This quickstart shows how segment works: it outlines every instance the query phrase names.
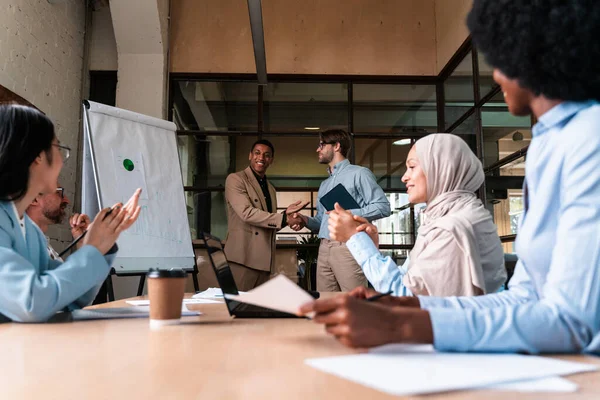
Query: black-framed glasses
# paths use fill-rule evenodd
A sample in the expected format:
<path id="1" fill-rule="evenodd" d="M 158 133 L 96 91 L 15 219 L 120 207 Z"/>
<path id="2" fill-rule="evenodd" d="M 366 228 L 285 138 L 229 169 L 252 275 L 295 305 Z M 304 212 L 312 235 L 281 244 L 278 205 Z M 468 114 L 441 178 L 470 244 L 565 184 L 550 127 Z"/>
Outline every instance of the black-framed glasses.
<path id="1" fill-rule="evenodd" d="M 63 159 L 63 161 L 65 161 L 70 157 L 70 153 L 71 149 L 67 146 L 61 145 L 62 144 L 53 143 L 54 146 L 58 147 L 60 152 Z"/>
<path id="2" fill-rule="evenodd" d="M 329 144 L 333 145 L 337 142 L 325 142 L 321 141 L 320 143 L 319 141 L 318 149 L 321 150 L 325 147 L 324 146 Z"/>
<path id="3" fill-rule="evenodd" d="M 58 187 L 56 190 L 56 192 L 60 195 L 61 199 L 64 199 L 64 188 L 62 187 Z"/>

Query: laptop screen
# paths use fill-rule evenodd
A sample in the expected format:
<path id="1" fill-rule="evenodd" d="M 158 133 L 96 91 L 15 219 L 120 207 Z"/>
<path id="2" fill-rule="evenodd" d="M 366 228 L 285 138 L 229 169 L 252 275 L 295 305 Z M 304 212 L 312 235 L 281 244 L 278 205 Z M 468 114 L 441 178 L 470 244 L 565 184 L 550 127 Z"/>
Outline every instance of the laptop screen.
<path id="1" fill-rule="evenodd" d="M 225 255 L 220 239 L 207 233 L 203 233 L 204 238 L 211 263 L 213 267 L 218 282 L 224 294 L 230 294 L 237 295 L 238 293 L 237 286 Z"/>

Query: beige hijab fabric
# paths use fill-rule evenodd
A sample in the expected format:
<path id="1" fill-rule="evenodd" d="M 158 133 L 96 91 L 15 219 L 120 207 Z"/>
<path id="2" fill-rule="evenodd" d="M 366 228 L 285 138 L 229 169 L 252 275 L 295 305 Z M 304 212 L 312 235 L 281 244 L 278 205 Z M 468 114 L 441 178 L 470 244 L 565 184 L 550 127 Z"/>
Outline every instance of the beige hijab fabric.
<path id="1" fill-rule="evenodd" d="M 418 159 L 427 179 L 427 193 L 428 201 L 415 245 L 409 256 L 408 271 L 403 280 L 404 285 L 415 295 L 448 296 L 461 296 L 478 295 L 497 291 L 506 279 L 502 247 L 491 215 L 474 193 L 484 183 L 484 174 L 481 163 L 463 140 L 457 136 L 449 134 L 431 134 L 417 141 L 415 145 Z"/>

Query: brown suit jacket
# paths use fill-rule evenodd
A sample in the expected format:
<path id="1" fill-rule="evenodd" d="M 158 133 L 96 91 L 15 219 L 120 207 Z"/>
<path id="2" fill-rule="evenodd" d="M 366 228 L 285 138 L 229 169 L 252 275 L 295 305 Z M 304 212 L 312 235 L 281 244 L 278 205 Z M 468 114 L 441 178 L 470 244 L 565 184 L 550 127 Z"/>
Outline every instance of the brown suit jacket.
<path id="1" fill-rule="evenodd" d="M 249 166 L 245 170 L 228 175 L 225 186 L 225 195 L 227 204 L 228 224 L 228 232 L 224 249 L 228 261 L 234 262 L 256 270 L 271 271 L 274 265 L 275 251 L 275 239 L 277 230 L 282 229 L 283 214 L 268 212 L 262 189 Z M 275 189 L 269 182 L 268 185 L 273 211 L 277 206 Z"/>

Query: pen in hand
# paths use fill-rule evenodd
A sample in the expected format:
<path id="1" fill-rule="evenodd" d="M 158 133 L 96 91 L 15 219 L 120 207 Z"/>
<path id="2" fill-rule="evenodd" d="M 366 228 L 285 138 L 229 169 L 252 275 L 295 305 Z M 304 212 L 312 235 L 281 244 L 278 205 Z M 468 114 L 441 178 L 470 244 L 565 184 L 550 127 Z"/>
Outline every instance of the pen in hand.
<path id="1" fill-rule="evenodd" d="M 80 241 L 84 238 L 88 231 L 89 230 L 86 230 L 62 251 L 58 256 L 61 258 Z M 105 218 L 109 215 L 110 215 L 114 208 L 110 208 L 104 217 Z"/>
<path id="2" fill-rule="evenodd" d="M 366 301 L 370 302 L 375 301 L 385 296 L 392 295 L 393 291 L 389 290 L 391 291 L 389 291 L 385 293 L 380 293 L 378 294 L 365 299 Z"/>

